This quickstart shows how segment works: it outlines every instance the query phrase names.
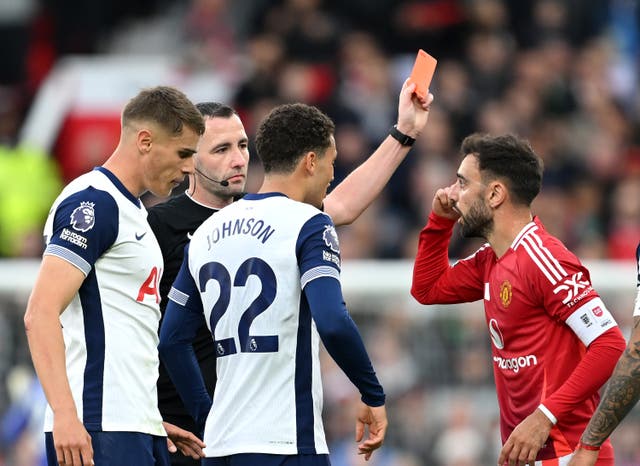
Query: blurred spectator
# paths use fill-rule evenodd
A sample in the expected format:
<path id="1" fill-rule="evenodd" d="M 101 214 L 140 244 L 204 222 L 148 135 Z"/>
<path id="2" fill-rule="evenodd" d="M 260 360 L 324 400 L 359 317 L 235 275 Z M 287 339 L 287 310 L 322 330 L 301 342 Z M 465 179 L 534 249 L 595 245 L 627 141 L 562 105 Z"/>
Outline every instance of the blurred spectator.
<path id="1" fill-rule="evenodd" d="M 391 309 L 381 319 L 374 329 L 366 334 L 366 338 L 377 343 L 370 350 L 372 359 L 376 361 L 376 368 L 378 376 L 385 389 L 385 394 L 391 398 L 396 398 L 416 387 L 419 380 L 420 370 L 416 361 L 408 350 L 407 337 L 410 333 L 411 321 L 401 314 L 400 309 Z"/>
<path id="2" fill-rule="evenodd" d="M 256 104 L 258 100 L 265 98 L 277 98 L 277 77 L 285 57 L 283 41 L 279 36 L 272 34 L 261 34 L 253 37 L 246 42 L 246 49 L 245 78 L 240 82 L 233 99 L 240 114 L 244 114 L 252 106 Z M 242 118 L 246 125 L 246 118 Z"/>
<path id="3" fill-rule="evenodd" d="M 42 229 L 52 201 L 58 194 L 61 188 L 61 182 L 55 162 L 47 155 L 33 148 L 0 146 L 0 256 L 39 257 L 43 250 Z"/>
<path id="4" fill-rule="evenodd" d="M 602 259 L 606 257 L 606 246 L 603 223 L 600 218 L 604 207 L 604 188 L 596 182 L 593 177 L 585 173 L 571 184 L 566 212 L 567 230 L 566 228 L 567 247 L 575 252 L 577 256 L 586 259 Z"/>
<path id="5" fill-rule="evenodd" d="M 613 191 L 611 208 L 612 214 L 608 235 L 608 257 L 613 259 L 622 260 L 634 260 L 634 245 L 640 237 L 640 175 L 623 178 L 616 186 Z"/>
<path id="6" fill-rule="evenodd" d="M 24 0 L 20 1 L 0 1 L 0 56 L 2 56 L 3 63 L 0 69 L 0 85 L 16 85 L 24 81 L 26 77 L 26 62 L 30 38 L 30 25 L 36 11 L 36 0 Z"/>
<path id="7" fill-rule="evenodd" d="M 478 105 L 475 89 L 471 85 L 471 79 L 468 71 L 460 61 L 450 60 L 439 61 L 434 80 L 434 90 L 438 97 L 438 104 L 434 107 L 442 110 L 448 114 L 451 120 L 451 129 L 454 147 L 458 145 L 454 142 L 460 140 L 473 129 L 474 114 Z M 430 121 L 427 131 L 432 133 Z"/>
<path id="8" fill-rule="evenodd" d="M 440 434 L 436 439 L 434 446 L 434 455 L 440 466 L 470 466 L 481 464 L 485 443 L 484 439 L 478 430 L 472 426 L 470 417 L 473 411 L 469 403 L 462 401 L 456 401 L 449 407 L 450 413 L 447 423 Z"/>
<path id="9" fill-rule="evenodd" d="M 480 105 L 489 100 L 500 97 L 511 78 L 510 72 L 513 59 L 514 46 L 511 36 L 507 34 L 494 32 L 473 32 L 467 43 L 466 57 L 470 68 L 471 84 L 473 88 L 477 90 Z"/>
<path id="10" fill-rule="evenodd" d="M 391 76 L 388 59 L 376 40 L 374 35 L 363 32 L 355 32 L 348 35 L 343 36 L 339 52 L 339 82 L 337 91 L 340 101 L 357 115 L 365 133 L 371 140 L 376 141 L 388 131 L 388 122 L 396 112 L 395 96 L 391 92 Z"/>
<path id="11" fill-rule="evenodd" d="M 381 18 L 384 22 L 372 30 L 377 36 L 377 31 L 385 31 L 390 29 L 388 38 L 390 51 L 395 52 L 425 48 L 436 51 L 444 57 L 458 56 L 462 53 L 463 37 L 466 25 L 466 13 L 463 2 L 459 0 L 404 0 L 391 3 L 392 7 Z"/>
<path id="12" fill-rule="evenodd" d="M 0 441 L 4 450 L 10 445 L 14 445 L 8 452 L 7 462 L 13 466 L 43 466 L 47 464 L 44 445 L 42 438 L 42 429 L 46 404 L 44 393 L 37 378 L 30 368 L 23 366 L 17 366 L 12 369 L 7 378 L 7 383 L 10 394 L 11 404 L 0 420 Z"/>
<path id="13" fill-rule="evenodd" d="M 182 25 L 182 34 L 185 47 L 184 53 L 189 64 L 199 69 L 209 70 L 225 77 L 230 81 L 236 81 L 238 55 L 236 39 L 228 7 L 228 0 L 191 0 Z"/>
<path id="14" fill-rule="evenodd" d="M 353 455 L 354 442 L 350 437 L 336 444 L 330 446 L 331 453 L 330 458 L 332 466 L 421 466 L 420 461 L 412 454 L 405 452 L 400 452 L 391 446 L 380 449 L 373 455 L 369 461 L 365 461 L 363 456 Z"/>
<path id="15" fill-rule="evenodd" d="M 286 45 L 287 54 L 290 59 L 298 61 L 302 60 L 312 62 L 328 61 L 334 56 L 338 38 L 341 33 L 337 18 L 329 13 L 323 6 L 323 0 L 281 0 L 269 4 L 265 10 L 257 15 L 258 22 L 257 31 L 271 33 L 281 37 Z"/>
<path id="16" fill-rule="evenodd" d="M 0 145 L 8 146 L 12 146 L 16 143 L 15 139 L 22 119 L 23 107 L 22 96 L 17 86 L 0 86 Z"/>

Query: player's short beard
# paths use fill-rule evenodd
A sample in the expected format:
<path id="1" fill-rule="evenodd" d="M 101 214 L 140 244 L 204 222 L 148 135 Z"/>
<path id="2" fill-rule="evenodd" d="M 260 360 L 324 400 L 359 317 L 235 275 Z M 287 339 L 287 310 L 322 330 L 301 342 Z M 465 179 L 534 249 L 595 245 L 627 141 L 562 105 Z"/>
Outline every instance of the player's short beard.
<path id="1" fill-rule="evenodd" d="M 488 236 L 493 229 L 494 222 L 492 214 L 489 208 L 484 203 L 482 199 L 479 199 L 473 203 L 466 214 L 462 215 L 461 232 L 462 236 L 467 237 L 478 237 L 488 239 Z"/>

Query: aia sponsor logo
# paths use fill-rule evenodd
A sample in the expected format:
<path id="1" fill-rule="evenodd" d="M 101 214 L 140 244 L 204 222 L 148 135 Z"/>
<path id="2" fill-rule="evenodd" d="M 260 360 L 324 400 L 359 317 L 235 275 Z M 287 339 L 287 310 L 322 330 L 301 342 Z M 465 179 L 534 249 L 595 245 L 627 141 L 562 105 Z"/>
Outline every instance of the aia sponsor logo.
<path id="1" fill-rule="evenodd" d="M 506 280 L 501 284 L 499 297 L 503 307 L 506 308 L 511 304 L 512 296 L 512 287 L 509 281 Z"/>
<path id="2" fill-rule="evenodd" d="M 157 304 L 161 303 L 160 302 L 160 298 L 158 285 L 162 274 L 162 268 L 153 267 L 151 270 L 149 275 L 139 289 L 139 291 L 136 300 L 138 302 L 143 302 L 146 296 L 152 296 Z"/>
<path id="3" fill-rule="evenodd" d="M 496 319 L 491 319 L 489 323 L 489 330 L 492 342 L 494 346 L 498 349 L 504 349 L 504 341 L 503 336 Z"/>
<path id="4" fill-rule="evenodd" d="M 583 278 L 583 272 L 577 272 L 570 277 L 566 277 L 560 285 L 553 290 L 554 294 L 564 293 L 563 304 L 575 303 L 587 294 L 589 290 L 586 289 L 591 287 L 589 281 Z"/>

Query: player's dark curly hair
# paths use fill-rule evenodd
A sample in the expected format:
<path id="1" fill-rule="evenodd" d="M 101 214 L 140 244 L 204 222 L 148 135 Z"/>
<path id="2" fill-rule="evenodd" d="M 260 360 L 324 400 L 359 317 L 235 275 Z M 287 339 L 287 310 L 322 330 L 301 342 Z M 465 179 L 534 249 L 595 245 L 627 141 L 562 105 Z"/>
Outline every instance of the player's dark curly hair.
<path id="1" fill-rule="evenodd" d="M 291 173 L 295 168 L 303 154 L 313 151 L 322 157 L 331 144 L 331 137 L 334 133 L 335 127 L 331 119 L 317 108 L 309 105 L 297 103 L 280 105 L 270 112 L 260 125 L 257 132 L 255 142 L 258 155 L 262 161 L 265 173 L 275 172 L 284 173 Z"/>
<path id="2" fill-rule="evenodd" d="M 160 126 L 172 135 L 180 135 L 184 126 L 188 127 L 199 135 L 203 134 L 205 129 L 203 117 L 195 106 L 184 93 L 175 88 L 167 86 L 158 86 L 153 88 L 144 89 L 138 95 L 131 99 L 125 107 L 122 114 L 122 126 L 124 127 L 134 122 L 154 122 Z"/>
<path id="3" fill-rule="evenodd" d="M 487 182 L 496 179 L 500 179 L 505 181 L 515 203 L 530 206 L 533 200 L 538 194 L 541 187 L 543 171 L 543 162 L 534 152 L 528 141 L 511 134 L 499 136 L 475 133 L 465 138 L 462 143 L 461 150 L 463 156 L 471 154 L 477 158 L 483 182 Z"/>

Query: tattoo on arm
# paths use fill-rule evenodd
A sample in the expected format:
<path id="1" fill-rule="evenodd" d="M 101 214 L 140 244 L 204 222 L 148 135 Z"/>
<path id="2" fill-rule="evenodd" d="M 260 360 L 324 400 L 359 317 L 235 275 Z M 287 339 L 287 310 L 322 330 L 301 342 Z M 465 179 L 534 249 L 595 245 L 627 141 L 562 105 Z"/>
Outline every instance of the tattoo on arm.
<path id="1" fill-rule="evenodd" d="M 616 366 L 607 386 L 603 397 L 589 424 L 582 437 L 583 444 L 592 445 L 601 445 L 622 420 L 640 399 L 640 317 L 636 317 L 632 336 L 628 345 Z"/>

